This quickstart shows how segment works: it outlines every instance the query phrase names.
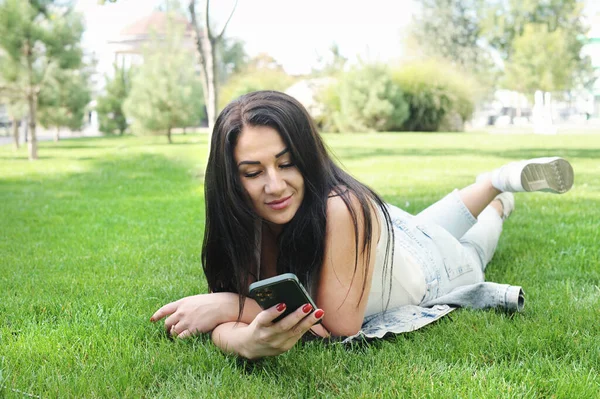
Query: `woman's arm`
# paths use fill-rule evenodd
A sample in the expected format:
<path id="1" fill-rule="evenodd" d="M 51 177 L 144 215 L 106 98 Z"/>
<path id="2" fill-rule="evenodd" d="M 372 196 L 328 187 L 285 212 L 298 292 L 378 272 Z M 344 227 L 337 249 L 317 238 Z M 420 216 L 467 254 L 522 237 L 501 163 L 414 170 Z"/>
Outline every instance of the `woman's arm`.
<path id="1" fill-rule="evenodd" d="M 238 320 L 239 304 L 239 295 L 232 293 L 222 292 L 190 296 L 165 305 L 155 312 L 150 321 L 155 322 L 165 317 L 165 327 L 172 335 L 182 338 L 195 334 L 209 332 L 221 324 Z M 244 309 L 240 321 L 249 325 L 262 310 L 253 299 L 245 298 Z"/>
<path id="2" fill-rule="evenodd" d="M 184 338 L 199 333 L 204 333 L 212 331 L 219 325 L 238 321 L 238 295 L 233 293 L 212 293 L 186 297 L 163 306 L 151 317 L 150 321 L 155 322 L 165 317 L 165 329 L 173 335 L 179 338 Z M 262 310 L 255 300 L 249 298 L 245 298 L 244 310 L 239 321 L 241 325 L 250 325 Z M 324 338 L 330 335 L 321 325 L 315 325 L 311 330 Z"/>
<path id="3" fill-rule="evenodd" d="M 356 334 L 361 328 L 368 300 L 376 255 L 376 249 L 380 234 L 380 222 L 377 216 L 377 212 L 370 206 L 372 225 L 372 232 L 369 263 L 367 268 L 367 254 L 362 251 L 365 238 L 364 229 L 364 219 L 358 199 L 350 192 L 350 202 L 356 214 L 358 229 L 358 261 L 355 268 L 356 252 L 354 227 L 351 215 L 344 202 L 340 196 L 329 197 L 327 211 L 327 224 L 324 262 L 322 267 L 318 289 L 317 304 L 324 310 L 326 315 L 323 321 L 324 326 L 335 336 L 348 336 Z"/>
<path id="4" fill-rule="evenodd" d="M 214 329 L 211 337 L 216 346 L 226 353 L 233 353 L 249 359 L 255 359 L 267 356 L 274 356 L 285 352 L 292 348 L 301 337 L 323 317 L 323 311 L 319 309 L 309 315 L 312 307 L 302 307 L 292 313 L 276 323 L 272 321 L 285 311 L 285 305 L 279 304 L 258 314 L 250 324 L 230 322 L 221 324 Z"/>

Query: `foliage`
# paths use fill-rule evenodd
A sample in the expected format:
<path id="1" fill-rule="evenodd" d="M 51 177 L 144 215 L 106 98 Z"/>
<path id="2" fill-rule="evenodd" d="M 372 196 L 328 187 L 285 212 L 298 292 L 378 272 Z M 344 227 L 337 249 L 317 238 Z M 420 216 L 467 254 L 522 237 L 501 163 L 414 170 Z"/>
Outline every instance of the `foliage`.
<path id="1" fill-rule="evenodd" d="M 54 76 L 48 81 L 47 86 L 39 95 L 39 109 L 38 118 L 40 123 L 47 128 L 56 128 L 57 130 L 64 127 L 74 131 L 81 130 L 84 126 L 87 107 L 90 101 L 89 74 L 86 70 L 64 70 L 58 69 L 52 72 Z"/>
<path id="2" fill-rule="evenodd" d="M 324 128 L 330 131 L 345 132 L 378 131 L 395 130 L 402 126 L 409 115 L 408 105 L 400 88 L 393 83 L 390 73 L 386 67 L 379 65 L 362 65 L 340 75 L 339 79 L 330 87 L 324 90 L 320 98 L 325 108 Z M 326 119 L 328 114 L 330 119 Z"/>
<path id="3" fill-rule="evenodd" d="M 483 35 L 493 48 L 497 50 L 503 59 L 510 60 L 514 51 L 515 39 L 524 34 L 528 24 L 542 24 L 547 26 L 547 31 L 552 32 L 559 28 L 565 31 L 566 36 L 576 40 L 580 36 L 587 32 L 587 28 L 584 24 L 583 13 L 586 0 L 554 0 L 550 1 L 530 0 L 495 0 L 487 2 L 486 10 L 481 23 Z M 578 54 L 581 46 L 572 49 L 574 54 Z"/>
<path id="4" fill-rule="evenodd" d="M 489 57 L 488 50 L 481 45 L 481 23 L 484 0 L 417 0 L 421 7 L 421 12 L 416 18 L 411 28 L 411 38 L 418 48 L 427 57 L 442 58 L 466 69 L 477 70 L 482 67 L 481 63 L 485 61 L 485 67 L 489 66 Z"/>
<path id="5" fill-rule="evenodd" d="M 330 47 L 327 55 L 319 58 L 319 62 L 320 66 L 312 69 L 311 75 L 318 77 L 329 77 L 336 76 L 344 71 L 346 65 L 348 60 L 345 56 L 343 56 L 339 47 L 337 43 L 333 43 Z"/>
<path id="6" fill-rule="evenodd" d="M 100 132 L 112 134 L 117 130 L 121 136 L 128 127 L 128 123 L 123 109 L 123 105 L 130 92 L 132 83 L 132 73 L 131 68 L 120 67 L 115 64 L 113 67 L 114 70 L 112 78 L 105 76 L 106 82 L 104 95 L 98 97 L 96 109 L 98 114 Z"/>
<path id="7" fill-rule="evenodd" d="M 171 143 L 171 130 L 176 127 L 184 127 L 189 124 L 198 125 L 203 115 L 202 94 L 200 83 L 195 71 L 193 54 L 181 45 L 183 34 L 183 27 L 177 24 L 171 19 L 166 30 L 163 35 L 154 37 L 151 44 L 145 49 L 143 65 L 134 73 L 131 91 L 129 97 L 125 100 L 124 109 L 127 117 L 132 119 L 132 130 L 134 134 L 162 133 L 166 135 Z"/>
<path id="8" fill-rule="evenodd" d="M 49 0 L 37 1 L 5 0 L 0 3 L 0 49 L 3 54 L 2 64 L 7 67 L 0 82 L 2 91 L 7 91 L 18 100 L 28 104 L 28 112 L 30 116 L 30 159 L 37 159 L 36 123 L 37 119 L 38 98 L 45 95 L 44 91 L 53 90 L 52 78 L 61 74 L 61 70 L 79 70 L 82 65 L 81 39 L 84 28 L 82 16 L 65 6 L 63 2 Z"/>
<path id="9" fill-rule="evenodd" d="M 474 109 L 475 100 L 482 94 L 477 92 L 477 82 L 463 73 L 446 65 L 442 66 L 444 61 L 436 60 L 427 60 L 407 64 L 393 71 L 393 80 L 402 90 L 409 105 L 410 115 L 402 126 L 402 130 L 409 131 L 422 131 L 461 130 L 465 121 L 469 119 Z M 459 118 L 459 123 L 453 126 L 449 125 L 451 118 Z"/>
<path id="10" fill-rule="evenodd" d="M 218 72 L 218 78 L 220 83 L 223 84 L 233 75 L 241 73 L 245 70 L 249 62 L 249 59 L 244 47 L 244 42 L 238 39 L 222 37 L 224 38 L 217 43 L 216 54 L 217 54 Z"/>
<path id="11" fill-rule="evenodd" d="M 270 56 L 266 54 L 260 54 L 248 62 L 247 66 L 240 72 L 232 76 L 226 84 L 221 87 L 221 91 L 219 95 L 219 107 L 222 108 L 231 101 L 240 96 L 247 93 L 260 90 L 272 90 L 283 91 L 294 83 L 295 79 L 287 74 L 279 64 Z"/>
<path id="12" fill-rule="evenodd" d="M 538 89 L 546 92 L 559 91 L 566 91 L 573 87 L 578 73 L 582 68 L 579 53 L 573 52 L 573 45 L 580 49 L 582 44 L 572 41 L 567 31 L 560 27 L 550 32 L 548 26 L 544 24 L 525 24 L 522 35 L 515 38 L 512 45 L 512 55 L 506 66 L 505 86 L 514 90 L 532 95 Z"/>
<path id="13" fill-rule="evenodd" d="M 581 55 L 582 39 L 587 31 L 583 16 L 584 0 L 554 0 L 550 1 L 530 0 L 419 0 L 423 11 L 413 27 L 413 43 L 425 57 L 440 57 L 474 75 L 484 87 L 494 88 L 499 83 L 508 88 L 532 95 L 531 91 L 543 86 L 552 90 L 566 90 L 576 86 L 580 87 L 590 80 L 590 62 Z M 535 57 L 535 65 L 527 65 L 527 57 Z M 550 42 L 550 36 L 559 42 L 550 46 L 542 45 Z M 504 63 L 492 61 L 492 53 Z M 549 66 L 558 60 L 556 69 Z M 560 50 L 560 55 L 556 54 L 553 49 Z"/>

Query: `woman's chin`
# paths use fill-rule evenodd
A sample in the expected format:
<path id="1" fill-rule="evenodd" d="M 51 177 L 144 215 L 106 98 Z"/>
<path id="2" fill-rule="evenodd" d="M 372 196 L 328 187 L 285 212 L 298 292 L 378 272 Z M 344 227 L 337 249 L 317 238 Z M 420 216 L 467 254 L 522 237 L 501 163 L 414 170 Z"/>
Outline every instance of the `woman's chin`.
<path id="1" fill-rule="evenodd" d="M 277 226 L 281 227 L 286 224 L 290 222 L 295 214 L 295 212 L 287 211 L 287 212 L 274 215 L 272 213 L 267 215 L 265 215 L 264 220 L 265 220 L 274 227 Z"/>

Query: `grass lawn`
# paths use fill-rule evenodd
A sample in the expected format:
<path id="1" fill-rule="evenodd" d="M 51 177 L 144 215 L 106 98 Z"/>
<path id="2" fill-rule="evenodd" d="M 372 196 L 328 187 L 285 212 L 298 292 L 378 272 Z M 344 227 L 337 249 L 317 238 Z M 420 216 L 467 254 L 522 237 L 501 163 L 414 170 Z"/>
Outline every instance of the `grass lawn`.
<path id="1" fill-rule="evenodd" d="M 42 397 L 222 398 L 263 397 L 515 397 L 600 398 L 600 135 L 560 136 L 449 134 L 380 134 L 376 135 L 326 135 L 327 142 L 344 166 L 361 180 L 380 192 L 386 200 L 415 214 L 454 188 L 470 184 L 476 174 L 515 159 L 558 154 L 571 160 L 577 177 L 573 190 L 565 195 L 517 194 L 516 210 L 507 223 L 495 257 L 488 269 L 487 280 L 524 286 L 526 294 L 525 312 L 511 316 L 498 311 L 459 310 L 422 330 L 365 345 L 349 347 L 314 342 L 301 345 L 281 356 L 249 364 L 221 354 L 205 336 L 173 342 L 148 318 L 161 304 L 207 290 L 199 261 L 204 217 L 202 172 L 207 152 L 205 135 L 176 136 L 170 146 L 164 137 L 74 139 L 56 143 L 40 143 L 38 162 L 27 162 L 25 148 L 14 154 L 10 146 L 0 146 L 0 397 L 24 397 L 22 392 Z"/>

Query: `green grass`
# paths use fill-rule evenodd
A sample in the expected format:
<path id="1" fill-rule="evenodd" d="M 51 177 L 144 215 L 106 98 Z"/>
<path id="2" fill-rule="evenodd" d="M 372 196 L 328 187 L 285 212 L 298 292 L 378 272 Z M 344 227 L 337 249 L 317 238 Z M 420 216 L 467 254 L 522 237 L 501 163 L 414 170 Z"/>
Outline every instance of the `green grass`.
<path id="1" fill-rule="evenodd" d="M 510 136 L 463 134 L 326 135 L 328 144 L 348 170 L 382 194 L 387 201 L 416 213 L 454 188 L 470 184 L 476 174 L 515 159 L 558 154 L 571 160 L 576 173 L 576 187 L 566 195 L 520 194 L 487 275 L 487 280 L 524 286 L 527 298 L 524 313 L 510 316 L 498 311 L 459 310 L 422 330 L 352 348 L 315 342 L 298 346 L 281 356 L 249 364 L 221 354 L 205 336 L 175 343 L 147 319 L 160 305 L 184 296 L 207 291 L 199 260 L 204 219 L 202 173 L 206 155 L 206 135 L 175 136 L 176 145 L 167 145 L 164 137 L 79 139 L 40 144 L 40 161 L 27 162 L 25 148 L 14 154 L 9 145 L 0 148 L 0 398 L 24 397 L 19 391 L 43 397 L 159 397 L 366 397 L 520 397 L 600 398 L 600 135 L 538 136 Z"/>

